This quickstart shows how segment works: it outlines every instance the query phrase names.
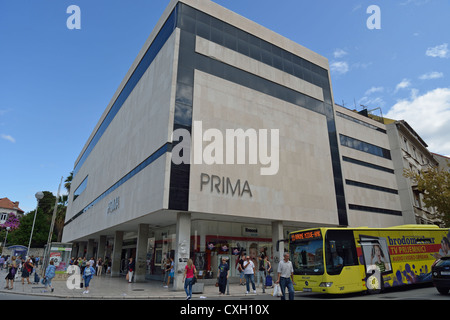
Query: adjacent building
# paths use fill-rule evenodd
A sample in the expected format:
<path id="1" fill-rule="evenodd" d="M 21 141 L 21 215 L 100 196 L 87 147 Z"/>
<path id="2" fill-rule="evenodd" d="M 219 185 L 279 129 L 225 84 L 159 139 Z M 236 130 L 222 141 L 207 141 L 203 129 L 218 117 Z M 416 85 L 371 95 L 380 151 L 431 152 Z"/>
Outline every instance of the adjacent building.
<path id="1" fill-rule="evenodd" d="M 2 198 L 0 198 L 0 225 L 4 224 L 8 218 L 9 214 L 12 213 L 19 217 L 23 216 L 24 212 L 23 210 L 19 208 L 19 201 L 14 202 L 9 199 L 6 197 Z"/>

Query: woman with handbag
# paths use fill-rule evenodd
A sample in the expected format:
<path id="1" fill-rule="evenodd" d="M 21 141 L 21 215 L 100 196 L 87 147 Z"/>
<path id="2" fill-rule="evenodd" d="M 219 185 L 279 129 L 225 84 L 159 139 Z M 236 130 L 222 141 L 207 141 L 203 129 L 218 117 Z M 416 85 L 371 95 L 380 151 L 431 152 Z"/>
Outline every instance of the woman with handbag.
<path id="1" fill-rule="evenodd" d="M 194 283 L 195 285 L 196 279 L 196 269 L 192 259 L 189 259 L 185 268 L 183 282 L 184 280 L 184 288 L 187 296 L 187 300 L 190 300 L 192 297 L 192 287 Z"/>
<path id="2" fill-rule="evenodd" d="M 16 258 L 14 255 L 11 259 L 11 263 L 9 265 L 9 271 L 6 277 L 5 276 L 6 282 L 6 286 L 4 289 L 12 290 L 13 289 L 14 279 L 17 271 Z M 9 284 L 11 285 L 9 288 Z"/>

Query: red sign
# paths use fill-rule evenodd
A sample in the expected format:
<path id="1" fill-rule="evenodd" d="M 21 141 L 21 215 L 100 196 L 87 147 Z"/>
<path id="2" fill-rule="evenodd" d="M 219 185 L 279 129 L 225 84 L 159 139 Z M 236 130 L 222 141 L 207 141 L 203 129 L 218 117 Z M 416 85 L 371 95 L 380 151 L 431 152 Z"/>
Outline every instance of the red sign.
<path id="1" fill-rule="evenodd" d="M 291 242 L 302 240 L 307 240 L 320 239 L 322 238 L 320 230 L 315 230 L 313 231 L 308 231 L 291 234 Z"/>

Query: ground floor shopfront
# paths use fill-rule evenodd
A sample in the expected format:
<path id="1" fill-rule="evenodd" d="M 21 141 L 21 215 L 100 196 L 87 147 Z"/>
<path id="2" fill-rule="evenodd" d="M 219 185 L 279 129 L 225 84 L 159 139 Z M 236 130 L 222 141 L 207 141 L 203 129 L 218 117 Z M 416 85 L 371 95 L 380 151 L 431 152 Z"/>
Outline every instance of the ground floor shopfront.
<path id="1" fill-rule="evenodd" d="M 181 289 L 184 268 L 189 258 L 193 260 L 198 271 L 199 279 L 216 279 L 218 266 L 224 256 L 230 263 L 230 276 L 237 279 L 240 275 L 237 266 L 241 253 L 249 255 L 258 267 L 258 258 L 264 251 L 275 268 L 284 250 L 284 242 L 279 240 L 287 239 L 287 232 L 295 230 L 295 226 L 287 227 L 282 221 L 274 221 L 265 223 L 236 222 L 201 219 L 192 219 L 191 213 L 177 213 L 177 223 L 169 226 L 156 228 L 147 224 L 138 224 L 135 231 L 124 231 L 116 230 L 113 235 L 109 234 L 91 238 L 86 241 L 73 242 L 73 257 L 100 258 L 104 261 L 110 261 L 110 268 L 109 275 L 114 276 L 124 276 L 127 272 L 127 264 L 129 257 L 136 260 L 136 271 L 133 281 L 160 280 L 166 279 L 164 270 L 166 260 L 173 258 L 175 267 L 174 288 Z"/>

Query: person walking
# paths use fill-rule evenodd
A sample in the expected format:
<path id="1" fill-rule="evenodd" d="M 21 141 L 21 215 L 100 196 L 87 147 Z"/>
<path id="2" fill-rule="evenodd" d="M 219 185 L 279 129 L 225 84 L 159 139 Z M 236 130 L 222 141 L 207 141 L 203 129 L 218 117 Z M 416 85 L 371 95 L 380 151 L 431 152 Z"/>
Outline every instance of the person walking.
<path id="1" fill-rule="evenodd" d="M 218 268 L 218 277 L 219 291 L 219 295 L 224 295 L 226 289 L 228 276 L 229 274 L 229 265 L 227 262 L 226 258 L 222 257 L 221 263 Z"/>
<path id="2" fill-rule="evenodd" d="M 128 281 L 128 283 L 132 283 L 132 280 L 135 268 L 135 263 L 133 258 L 131 256 L 129 259 L 128 268 L 128 272 L 126 277 Z"/>
<path id="3" fill-rule="evenodd" d="M 97 263 L 97 274 L 95 275 L 100 276 L 102 274 L 103 268 L 103 263 L 102 258 L 98 258 Z"/>
<path id="4" fill-rule="evenodd" d="M 44 278 L 45 278 L 45 284 L 46 288 L 49 287 L 51 288 L 51 292 L 55 291 L 52 285 L 52 280 L 55 276 L 56 267 L 54 265 L 54 261 L 52 260 L 50 260 L 49 265 L 46 270 Z"/>
<path id="5" fill-rule="evenodd" d="M 174 276 L 174 262 L 172 257 L 170 257 L 170 265 L 166 270 L 166 272 L 169 272 L 168 279 L 166 285 L 165 284 L 164 288 L 168 288 L 169 285 L 171 280 Z"/>
<path id="6" fill-rule="evenodd" d="M 192 297 L 192 289 L 194 278 L 196 273 L 196 269 L 194 264 L 193 263 L 192 259 L 189 259 L 185 268 L 184 273 L 183 282 L 184 280 L 184 288 L 187 296 L 187 300 L 190 300 Z"/>
<path id="7" fill-rule="evenodd" d="M 11 261 L 8 265 L 9 269 L 7 276 L 5 277 L 6 281 L 6 285 L 4 289 L 12 290 L 13 289 L 14 279 L 17 272 L 17 269 L 16 258 L 14 255 L 11 259 Z"/>
<path id="8" fill-rule="evenodd" d="M 293 280 L 293 268 L 292 263 L 289 259 L 290 255 L 286 252 L 283 260 L 279 262 L 278 267 L 278 278 L 276 283 L 280 285 L 282 293 L 281 300 L 285 300 L 285 290 L 287 286 L 289 295 L 289 300 L 294 300 L 294 295 L 295 291 L 293 286 L 295 283 Z"/>
<path id="9" fill-rule="evenodd" d="M 237 270 L 239 271 L 240 275 L 239 284 L 243 286 L 245 285 L 244 268 L 244 263 L 246 259 L 245 257 L 245 253 L 243 252 L 241 252 L 241 255 L 237 265 Z"/>
<path id="10" fill-rule="evenodd" d="M 32 265 L 31 258 L 30 260 L 27 256 L 26 259 L 27 260 L 23 263 L 22 272 L 22 285 L 24 285 L 24 280 L 26 279 L 28 284 L 31 284 L 29 277 L 32 272 L 33 267 Z"/>
<path id="11" fill-rule="evenodd" d="M 87 262 L 86 266 L 83 273 L 84 285 L 86 290 L 82 293 L 84 294 L 88 294 L 89 292 L 89 290 L 90 282 L 93 277 L 95 273 L 95 269 L 92 266 L 91 262 Z"/>
<path id="12" fill-rule="evenodd" d="M 251 261 L 250 256 L 246 255 L 246 260 L 244 263 L 244 274 L 246 282 L 246 294 L 248 294 L 250 289 L 250 283 L 251 281 L 253 292 L 254 293 L 256 293 L 256 289 L 254 280 L 255 268 L 253 261 Z"/>
<path id="13" fill-rule="evenodd" d="M 266 252 L 265 248 L 261 248 L 260 254 L 258 258 L 258 262 L 259 266 L 257 274 L 257 284 L 258 288 L 261 280 L 262 292 L 265 293 L 265 275 L 266 277 L 265 262 Z"/>

